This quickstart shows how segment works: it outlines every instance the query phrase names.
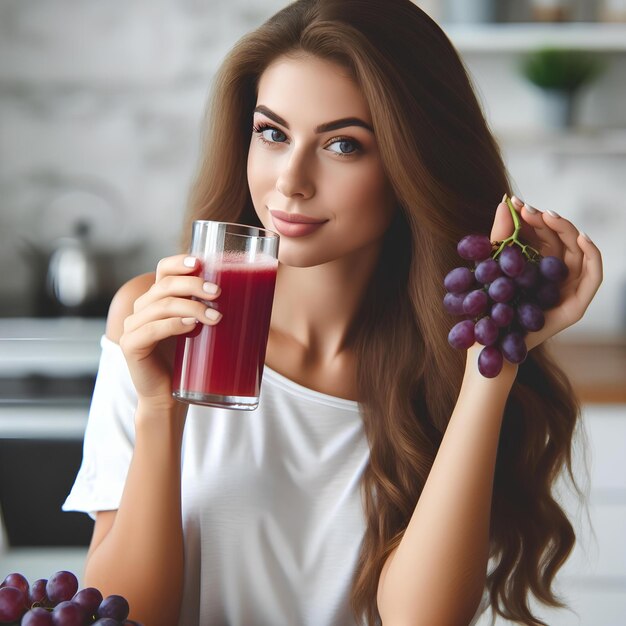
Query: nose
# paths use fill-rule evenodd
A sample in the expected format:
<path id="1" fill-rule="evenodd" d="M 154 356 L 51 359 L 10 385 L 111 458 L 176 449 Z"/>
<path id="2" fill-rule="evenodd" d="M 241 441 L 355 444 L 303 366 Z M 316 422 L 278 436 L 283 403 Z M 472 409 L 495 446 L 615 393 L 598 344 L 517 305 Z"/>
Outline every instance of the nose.
<path id="1" fill-rule="evenodd" d="M 276 189 L 282 194 L 287 197 L 291 197 L 298 196 L 304 199 L 312 197 L 315 193 L 315 185 L 313 179 L 313 174 L 312 165 L 309 163 L 305 153 L 295 150 L 288 155 L 287 160 L 276 181 Z"/>

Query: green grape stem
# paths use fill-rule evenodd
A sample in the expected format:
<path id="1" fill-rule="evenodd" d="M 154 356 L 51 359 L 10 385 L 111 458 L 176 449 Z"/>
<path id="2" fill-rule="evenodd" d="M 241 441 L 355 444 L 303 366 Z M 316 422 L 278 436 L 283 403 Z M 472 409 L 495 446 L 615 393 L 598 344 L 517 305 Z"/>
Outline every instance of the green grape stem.
<path id="1" fill-rule="evenodd" d="M 541 256 L 539 252 L 529 245 L 525 244 L 519 239 L 519 235 L 522 225 L 516 210 L 513 206 L 510 198 L 505 193 L 504 200 L 509 209 L 514 225 L 514 231 L 512 235 L 500 242 L 495 242 L 498 248 L 491 258 L 496 259 L 506 246 L 514 245 L 518 245 L 526 258 L 532 261 L 537 261 Z"/>

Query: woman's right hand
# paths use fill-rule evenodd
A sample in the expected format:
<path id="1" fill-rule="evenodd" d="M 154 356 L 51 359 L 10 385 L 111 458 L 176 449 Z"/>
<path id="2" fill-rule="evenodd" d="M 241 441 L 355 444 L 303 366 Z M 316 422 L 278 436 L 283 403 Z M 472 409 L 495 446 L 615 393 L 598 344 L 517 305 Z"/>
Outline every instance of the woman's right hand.
<path id="1" fill-rule="evenodd" d="M 190 298 L 194 297 L 204 301 L 211 301 L 219 297 L 219 287 L 212 283 L 207 283 L 197 274 L 201 265 L 198 259 L 183 254 L 162 259 L 158 264 L 154 282 L 146 292 L 135 300 L 132 314 L 125 318 L 119 343 L 128 364 L 133 382 L 139 398 L 143 404 L 156 408 L 171 408 L 176 401 L 172 396 L 172 366 L 176 337 L 191 332 L 198 323 L 213 325 L 218 323 L 221 315 L 203 302 Z"/>

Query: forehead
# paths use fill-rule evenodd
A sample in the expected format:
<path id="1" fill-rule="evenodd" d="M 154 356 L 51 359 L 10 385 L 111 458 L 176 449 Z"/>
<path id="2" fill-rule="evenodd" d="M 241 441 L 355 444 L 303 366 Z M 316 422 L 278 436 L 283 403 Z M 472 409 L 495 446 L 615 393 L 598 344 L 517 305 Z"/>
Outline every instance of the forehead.
<path id="1" fill-rule="evenodd" d="M 368 105 L 358 85 L 350 75 L 347 69 L 336 63 L 309 55 L 281 56 L 270 64 L 262 74 L 259 83 L 257 103 L 266 106 L 286 118 L 302 115 L 310 117 L 316 124 L 347 117 L 358 117 L 371 124 L 371 116 Z"/>

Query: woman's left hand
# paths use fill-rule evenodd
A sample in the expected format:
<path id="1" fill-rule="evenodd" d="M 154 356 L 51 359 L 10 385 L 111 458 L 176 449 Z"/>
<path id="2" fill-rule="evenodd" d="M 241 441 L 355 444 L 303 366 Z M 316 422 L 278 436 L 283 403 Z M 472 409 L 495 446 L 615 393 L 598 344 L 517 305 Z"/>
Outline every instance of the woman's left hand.
<path id="1" fill-rule="evenodd" d="M 513 196 L 512 204 L 522 219 L 521 238 L 544 256 L 556 256 L 563 260 L 569 271 L 568 277 L 560 286 L 561 300 L 555 307 L 545 312 L 545 325 L 541 330 L 527 333 L 526 344 L 528 351 L 581 319 L 595 295 L 602 281 L 602 258 L 599 249 L 569 221 L 552 211 L 539 211 Z M 491 241 L 500 241 L 510 236 L 514 229 L 513 220 L 507 205 L 502 201 L 497 208 L 491 235 Z"/>

